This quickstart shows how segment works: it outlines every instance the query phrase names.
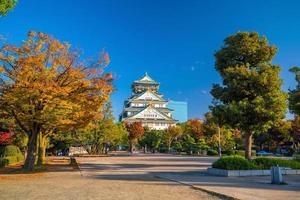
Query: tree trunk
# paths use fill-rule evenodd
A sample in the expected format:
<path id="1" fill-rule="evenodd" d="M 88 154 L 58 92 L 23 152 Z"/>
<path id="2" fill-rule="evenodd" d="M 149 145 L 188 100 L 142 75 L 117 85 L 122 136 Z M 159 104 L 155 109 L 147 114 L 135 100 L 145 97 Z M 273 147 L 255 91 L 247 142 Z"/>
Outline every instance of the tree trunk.
<path id="1" fill-rule="evenodd" d="M 105 154 L 108 154 L 108 144 L 106 143 L 105 142 L 104 147 Z"/>
<path id="2" fill-rule="evenodd" d="M 171 142 L 168 142 L 168 152 L 170 155 L 171 151 Z"/>
<path id="3" fill-rule="evenodd" d="M 45 163 L 46 146 L 46 138 L 48 137 L 44 136 L 41 132 L 38 136 L 38 152 L 37 152 L 38 154 L 37 165 L 41 165 Z"/>
<path id="4" fill-rule="evenodd" d="M 129 141 L 129 150 L 132 155 L 133 152 L 133 141 Z"/>
<path id="5" fill-rule="evenodd" d="M 246 134 L 246 138 L 244 139 L 246 139 L 245 144 L 245 158 L 249 160 L 251 159 L 252 142 L 252 135 L 253 135 L 252 131 L 248 131 Z"/>
<path id="6" fill-rule="evenodd" d="M 23 169 L 27 171 L 32 171 L 34 170 L 34 166 L 36 158 L 36 154 L 37 140 L 38 132 L 32 131 L 30 135 L 29 136 L 28 145 L 27 154 L 25 162 Z"/>

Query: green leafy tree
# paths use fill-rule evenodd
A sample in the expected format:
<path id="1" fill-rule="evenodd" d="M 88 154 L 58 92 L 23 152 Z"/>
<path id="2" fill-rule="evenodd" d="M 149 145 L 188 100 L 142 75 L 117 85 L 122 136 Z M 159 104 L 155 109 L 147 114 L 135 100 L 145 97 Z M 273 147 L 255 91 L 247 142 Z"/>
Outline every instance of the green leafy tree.
<path id="1" fill-rule="evenodd" d="M 291 135 L 292 133 L 291 121 L 283 120 L 282 120 L 275 122 L 273 125 L 267 132 L 261 133 L 257 135 L 255 133 L 254 138 L 255 144 L 259 146 L 261 150 L 265 149 L 267 146 L 268 151 L 272 151 L 277 150 L 278 146 L 287 142 L 291 141 L 292 137 Z"/>
<path id="2" fill-rule="evenodd" d="M 220 149 L 227 151 L 232 150 L 234 146 L 235 148 L 236 142 L 235 138 L 236 140 L 235 130 L 229 127 L 225 126 L 221 126 L 221 127 L 216 123 L 216 119 L 214 119 L 214 116 L 210 112 L 205 114 L 205 118 L 203 127 L 207 144 L 214 149 L 218 149 L 220 144 Z M 219 136 L 219 132 L 220 130 L 220 134 Z"/>
<path id="3" fill-rule="evenodd" d="M 162 141 L 162 136 L 164 133 L 165 132 L 160 130 L 156 130 L 150 129 L 152 130 L 145 130 L 145 131 L 144 135 L 140 142 L 145 149 L 147 148 L 151 150 L 154 154 L 159 147 Z"/>
<path id="4" fill-rule="evenodd" d="M 231 150 L 235 147 L 235 141 L 234 139 L 232 130 L 228 128 L 222 127 L 220 130 L 221 134 L 220 135 L 220 143 L 222 150 L 226 151 Z M 207 141 L 208 145 L 209 145 L 215 149 L 217 149 L 219 146 L 219 137 L 217 132 L 210 136 L 212 137 L 207 138 Z"/>
<path id="5" fill-rule="evenodd" d="M 123 146 L 123 147 L 127 145 L 128 145 L 128 133 L 124 124 L 124 123 L 119 122 L 119 123 L 116 124 L 118 131 L 118 135 L 119 135 L 115 141 L 114 145 L 117 146 Z"/>
<path id="6" fill-rule="evenodd" d="M 104 151 L 105 154 L 107 154 L 110 146 L 116 145 L 122 138 L 124 132 L 121 128 L 121 127 L 114 123 L 114 118 L 112 112 L 112 107 L 111 102 L 107 102 L 103 110 L 103 118 L 100 120 L 95 122 L 94 127 L 96 128 L 91 129 L 89 134 L 90 134 L 91 139 L 90 140 L 93 144 L 91 149 L 91 153 L 98 154 L 102 153 Z"/>
<path id="7" fill-rule="evenodd" d="M 181 141 L 182 141 L 182 150 L 188 154 L 192 154 L 195 149 L 196 151 L 196 142 L 197 142 L 192 136 L 188 134 L 184 134 Z"/>
<path id="8" fill-rule="evenodd" d="M 0 0 L 0 16 L 4 16 L 14 8 L 18 2 L 17 0 Z"/>
<path id="9" fill-rule="evenodd" d="M 198 152 L 202 150 L 208 150 L 209 149 L 209 145 L 207 143 L 206 139 L 202 138 L 198 140 L 195 145 L 195 150 Z"/>
<path id="10" fill-rule="evenodd" d="M 280 66 L 272 64 L 272 60 L 278 50 L 274 45 L 270 46 L 265 36 L 261 38 L 257 32 L 239 32 L 224 39 L 224 47 L 214 54 L 216 59 L 215 66 L 224 81 L 222 85 L 217 84 L 213 85 L 211 93 L 214 98 L 212 107 L 211 108 L 213 115 L 222 120 L 225 124 L 242 131 L 245 135 L 245 157 L 251 159 L 252 137 L 254 132 L 262 132 L 266 131 L 271 127 L 273 123 L 283 118 L 286 111 L 286 94 L 281 90 L 282 82 L 279 76 L 280 70 Z"/>
<path id="11" fill-rule="evenodd" d="M 289 70 L 289 71 L 295 74 L 295 79 L 297 83 L 297 85 L 295 89 L 289 91 L 289 110 L 293 113 L 297 115 L 300 115 L 300 69 L 298 67 L 294 67 Z"/>

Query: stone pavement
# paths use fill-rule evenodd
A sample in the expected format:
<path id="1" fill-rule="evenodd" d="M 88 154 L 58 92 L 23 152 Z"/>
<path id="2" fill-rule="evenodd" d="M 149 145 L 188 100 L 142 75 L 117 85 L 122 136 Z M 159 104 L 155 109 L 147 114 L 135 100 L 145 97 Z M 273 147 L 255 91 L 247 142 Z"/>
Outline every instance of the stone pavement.
<path id="1" fill-rule="evenodd" d="M 120 157 L 78 158 L 83 163 L 79 166 L 83 169 L 81 171 L 73 169 L 68 165 L 45 172 L 34 174 L 0 174 L 0 199 L 6 200 L 15 199 L 30 200 L 34 199 L 53 200 L 83 200 L 87 199 L 94 200 L 94 199 L 109 200 L 123 199 L 130 200 L 148 200 L 157 199 L 161 200 L 182 199 L 197 200 L 201 199 L 205 200 L 210 199 L 214 200 L 218 198 L 201 191 L 191 189 L 191 187 L 156 177 L 146 171 L 143 172 L 142 168 L 146 169 L 155 168 L 157 162 L 154 156 L 151 162 L 147 157 L 139 157 L 139 161 L 135 163 L 135 157 Z M 197 164 L 192 164 L 187 168 L 197 168 Z M 178 163 L 183 162 L 179 159 Z M 171 162 L 171 168 L 174 167 Z"/>
<path id="2" fill-rule="evenodd" d="M 125 155 L 121 156 L 103 157 L 80 157 L 76 158 L 79 165 L 81 176 L 88 180 L 98 180 L 102 182 L 106 182 L 111 189 L 111 193 L 115 194 L 116 192 L 120 193 L 119 198 L 126 199 L 190 199 L 219 199 L 219 198 L 202 191 L 195 190 L 188 186 L 164 179 L 162 179 L 156 176 L 157 173 L 166 172 L 195 171 L 199 171 L 199 169 L 206 169 L 215 158 L 204 158 L 188 157 L 167 155 L 151 154 L 143 155 L 145 154 L 137 154 L 132 156 Z"/>
<path id="3" fill-rule="evenodd" d="M 188 200 L 205 199 L 222 199 L 222 196 L 215 196 L 205 192 L 201 191 L 204 190 L 233 197 L 239 199 L 251 200 L 262 199 L 270 199 L 274 200 L 281 199 L 287 200 L 300 199 L 300 175 L 284 176 L 284 180 L 289 185 L 271 185 L 269 176 L 257 177 L 223 177 L 209 176 L 205 174 L 205 170 L 210 167 L 212 162 L 218 158 L 214 157 L 205 157 L 179 156 L 158 154 L 152 155 L 137 154 L 132 156 L 124 155 L 117 155 L 109 157 L 82 157 L 76 158 L 79 164 L 80 170 L 73 169 L 70 165 L 61 165 L 64 167 L 54 167 L 46 172 L 34 174 L 0 174 L 0 199 L 29 199 L 58 200 L 75 199 L 73 200 L 90 199 L 115 200 L 115 199 L 144 200 L 158 199 L 165 200 L 190 199 Z M 200 190 L 191 189 L 193 187 L 200 187 Z M 56 158 L 57 162 L 62 158 Z"/>
<path id="4" fill-rule="evenodd" d="M 247 200 L 284 200 L 282 199 L 291 200 L 300 200 L 300 175 L 287 175 L 283 177 L 285 182 L 289 184 L 285 185 L 276 185 L 270 184 L 270 176 L 243 177 L 223 177 L 211 176 L 200 173 L 190 172 L 192 173 L 165 173 L 157 174 L 157 176 L 169 180 L 175 181 L 202 189 L 206 191 L 216 192 L 224 195 L 233 197 L 238 199 Z"/>
<path id="5" fill-rule="evenodd" d="M 270 176 L 244 177 L 225 177 L 209 176 L 205 174 L 205 170 L 210 167 L 212 162 L 218 158 L 210 157 L 192 157 L 165 155 L 147 155 L 141 155 L 118 157 L 108 157 L 100 160 L 97 158 L 79 158 L 78 161 L 80 162 L 81 170 L 84 176 L 92 176 L 110 180 L 113 179 L 134 180 L 138 180 L 146 176 L 151 177 L 158 177 L 166 180 L 170 180 L 191 186 L 198 187 L 207 191 L 214 192 L 239 199 L 252 200 L 270 199 L 274 200 L 281 199 L 300 199 L 300 175 L 290 175 L 284 176 L 284 181 L 288 183 L 287 185 L 274 185 L 270 184 Z"/>

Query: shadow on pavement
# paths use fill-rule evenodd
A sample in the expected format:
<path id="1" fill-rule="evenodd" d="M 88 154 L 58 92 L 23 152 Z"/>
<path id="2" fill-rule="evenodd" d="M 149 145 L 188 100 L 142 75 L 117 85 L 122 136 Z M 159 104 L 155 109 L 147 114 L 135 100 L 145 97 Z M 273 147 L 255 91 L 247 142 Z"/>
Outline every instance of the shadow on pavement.
<path id="1" fill-rule="evenodd" d="M 300 192 L 300 182 L 297 182 L 300 180 L 300 176 L 298 176 L 297 181 L 292 181 L 293 178 L 291 177 L 287 180 L 288 184 L 286 185 L 275 185 L 271 184 L 267 177 L 262 178 L 262 180 L 250 180 L 246 178 L 239 178 L 217 177 L 208 176 L 203 172 L 186 171 L 182 172 L 151 172 L 144 174 L 116 174 L 116 173 L 92 175 L 87 176 L 86 178 L 94 179 L 109 180 L 132 181 L 158 181 L 157 177 L 162 181 L 168 182 L 173 181 L 182 183 L 190 185 L 201 186 L 226 187 L 237 188 L 258 189 L 267 190 L 265 189 L 272 190 L 295 191 Z M 195 180 L 188 179 L 187 176 L 193 176 Z M 198 178 L 198 180 L 195 179 Z"/>

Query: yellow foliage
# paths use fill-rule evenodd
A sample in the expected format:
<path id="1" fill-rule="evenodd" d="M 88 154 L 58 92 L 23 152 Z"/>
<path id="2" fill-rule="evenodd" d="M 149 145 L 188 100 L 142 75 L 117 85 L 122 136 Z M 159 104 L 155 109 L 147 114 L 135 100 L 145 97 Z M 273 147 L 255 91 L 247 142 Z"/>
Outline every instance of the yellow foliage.
<path id="1" fill-rule="evenodd" d="M 0 78 L 5 84 L 0 86 L 3 92 L 0 97 L 0 104 L 1 108 L 12 115 L 23 130 L 28 133 L 36 128 L 45 130 L 57 128 L 62 129 L 72 129 L 87 126 L 92 119 L 99 118 L 99 112 L 109 97 L 113 90 L 112 83 L 112 78 L 110 74 L 103 73 L 103 66 L 109 63 L 109 57 L 107 53 L 103 53 L 104 62 L 97 62 L 91 67 L 78 60 L 79 54 L 69 49 L 70 45 L 67 43 L 62 43 L 44 33 L 37 33 L 32 31 L 28 33 L 28 39 L 19 47 L 11 45 L 6 45 L 0 49 L 0 63 L 7 67 L 0 66 Z M 92 74 L 92 68 L 95 69 Z"/>

